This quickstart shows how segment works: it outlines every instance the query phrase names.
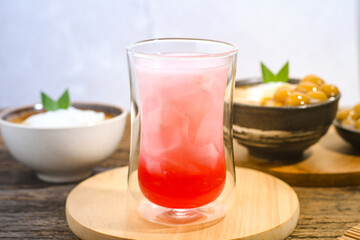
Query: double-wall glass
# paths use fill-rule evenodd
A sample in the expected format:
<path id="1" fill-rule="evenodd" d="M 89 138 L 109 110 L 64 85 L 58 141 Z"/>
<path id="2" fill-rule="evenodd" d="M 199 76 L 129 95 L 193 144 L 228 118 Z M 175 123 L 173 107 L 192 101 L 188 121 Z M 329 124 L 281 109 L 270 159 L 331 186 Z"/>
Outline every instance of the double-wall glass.
<path id="1" fill-rule="evenodd" d="M 169 225 L 189 225 L 215 221 L 221 219 L 233 202 L 235 187 L 235 174 L 232 141 L 232 102 L 236 64 L 237 49 L 234 45 L 217 41 L 197 39 L 152 39 L 131 44 L 127 49 L 131 89 L 131 141 L 128 186 L 134 208 L 144 217 L 151 221 Z"/>

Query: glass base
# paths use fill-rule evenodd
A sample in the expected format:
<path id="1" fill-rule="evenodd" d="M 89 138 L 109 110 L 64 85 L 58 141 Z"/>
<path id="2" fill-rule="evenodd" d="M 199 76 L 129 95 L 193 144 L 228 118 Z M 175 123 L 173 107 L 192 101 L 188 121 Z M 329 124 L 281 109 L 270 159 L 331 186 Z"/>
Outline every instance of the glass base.
<path id="1" fill-rule="evenodd" d="M 139 214 L 146 219 L 152 222 L 170 226 L 185 226 L 202 224 L 209 223 L 215 223 L 223 218 L 225 213 L 223 207 L 218 204 L 214 203 L 209 204 L 198 208 L 182 209 L 175 209 L 162 207 L 152 203 L 148 201 L 144 201 L 138 209 Z"/>

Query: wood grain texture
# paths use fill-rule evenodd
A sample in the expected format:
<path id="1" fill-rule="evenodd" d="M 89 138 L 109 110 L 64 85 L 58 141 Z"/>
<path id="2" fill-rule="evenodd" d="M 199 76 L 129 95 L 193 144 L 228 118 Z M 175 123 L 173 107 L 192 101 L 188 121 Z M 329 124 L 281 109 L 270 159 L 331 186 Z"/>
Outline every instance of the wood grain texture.
<path id="1" fill-rule="evenodd" d="M 73 232 L 81 238 L 96 240 L 107 239 L 111 240 L 124 239 L 159 240 L 170 240 L 175 239 L 179 240 L 196 239 L 216 240 L 221 239 L 264 239 L 281 240 L 287 237 L 295 228 L 299 214 L 299 204 L 297 196 L 291 187 L 279 179 L 267 174 L 254 170 L 243 168 L 236 168 L 237 183 L 235 203 L 223 220 L 209 227 L 201 225 L 177 228 L 165 226 L 149 222 L 142 218 L 131 205 L 131 199 L 127 193 L 127 166 L 99 174 L 82 182 L 72 190 L 67 199 L 66 206 L 66 214 L 69 225 Z"/>
<path id="2" fill-rule="evenodd" d="M 336 134 L 335 130 L 332 126 L 326 135 L 317 143 L 308 149 L 304 154 L 304 158 L 299 161 L 294 163 L 272 162 L 256 159 L 248 155 L 246 148 L 236 143 L 234 144 L 235 160 L 237 166 L 248 167 L 266 172 L 278 177 L 290 184 L 294 186 L 319 187 L 336 187 L 356 185 L 360 184 L 360 149 L 356 149 L 342 139 Z"/>
<path id="3" fill-rule="evenodd" d="M 357 225 L 353 227 L 352 228 L 347 230 L 344 234 L 344 235 L 339 238 L 336 239 L 339 240 L 360 240 L 360 225 Z"/>
<path id="4" fill-rule="evenodd" d="M 62 185 L 45 183 L 37 179 L 35 173 L 11 158 L 0 137 L 0 239 L 79 239 L 70 231 L 65 218 L 65 201 L 68 194 L 76 185 L 75 183 Z M 294 188 L 299 198 L 301 210 L 297 227 L 287 240 L 298 240 L 311 239 L 322 240 L 335 239 L 343 235 L 346 230 L 360 223 L 360 186 L 351 186 L 353 187 L 314 188 L 296 187 Z M 117 150 L 111 157 L 95 168 L 96 173 L 116 167 L 124 166 L 128 164 L 130 127 L 128 120 L 124 137 Z"/>

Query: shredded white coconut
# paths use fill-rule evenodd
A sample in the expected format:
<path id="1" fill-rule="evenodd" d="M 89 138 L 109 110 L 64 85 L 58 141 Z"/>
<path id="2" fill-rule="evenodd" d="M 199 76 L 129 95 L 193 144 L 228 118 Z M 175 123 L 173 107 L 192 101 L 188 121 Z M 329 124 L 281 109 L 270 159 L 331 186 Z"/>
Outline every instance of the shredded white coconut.
<path id="1" fill-rule="evenodd" d="M 69 109 L 61 109 L 54 111 L 48 111 L 43 113 L 39 113 L 31 116 L 25 120 L 24 124 L 35 127 L 66 127 L 87 126 L 105 120 L 105 114 L 102 112 L 97 112 L 90 110 L 82 110 L 72 107 L 67 108 Z"/>
<path id="2" fill-rule="evenodd" d="M 283 86 L 285 85 L 290 87 L 294 87 L 294 85 L 292 84 L 281 82 L 269 82 L 267 83 L 259 84 L 255 86 L 249 87 L 243 89 L 238 87 L 236 93 L 235 97 L 236 99 L 242 102 L 246 102 L 261 103 L 264 98 L 272 98 L 278 88 Z"/>

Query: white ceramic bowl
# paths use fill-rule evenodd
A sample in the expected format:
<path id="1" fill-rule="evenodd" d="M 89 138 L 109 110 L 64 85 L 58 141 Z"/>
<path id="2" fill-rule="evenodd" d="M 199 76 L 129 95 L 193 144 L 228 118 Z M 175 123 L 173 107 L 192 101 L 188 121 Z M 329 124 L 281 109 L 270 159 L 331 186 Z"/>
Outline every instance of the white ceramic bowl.
<path id="1" fill-rule="evenodd" d="M 10 119 L 28 115 L 34 112 L 40 112 L 38 105 L 15 108 L 6 110 L 0 114 L 0 128 L 4 142 L 12 156 L 20 162 L 37 172 L 37 176 L 42 180 L 49 182 L 67 182 L 79 180 L 88 177 L 92 172 L 92 168 L 110 156 L 116 149 L 122 137 L 125 126 L 127 113 L 120 107 L 105 104 L 85 103 L 74 103 L 73 106 L 82 109 L 87 109 L 104 112 L 114 116 L 111 118 L 89 126 L 71 127 L 45 128 L 33 127 L 10 122 Z"/>

